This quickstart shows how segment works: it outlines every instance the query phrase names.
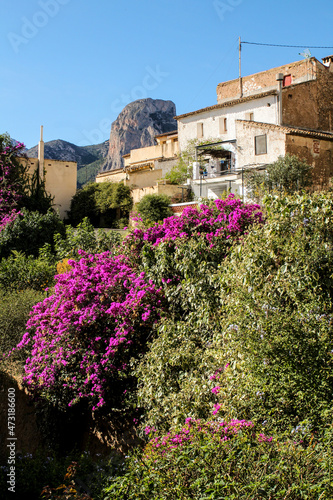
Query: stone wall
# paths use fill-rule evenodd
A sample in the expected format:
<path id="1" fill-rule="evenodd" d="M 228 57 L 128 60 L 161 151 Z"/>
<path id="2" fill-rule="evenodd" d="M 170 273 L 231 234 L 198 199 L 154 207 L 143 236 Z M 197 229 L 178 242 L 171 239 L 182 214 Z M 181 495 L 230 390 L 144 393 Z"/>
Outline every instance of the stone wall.
<path id="1" fill-rule="evenodd" d="M 288 134 L 286 137 L 286 153 L 297 155 L 300 159 L 304 159 L 308 164 L 313 166 L 313 189 L 327 189 L 331 184 L 330 180 L 333 176 L 333 136 L 331 140 L 327 140 L 310 137 L 304 137 L 293 134 Z"/>
<path id="2" fill-rule="evenodd" d="M 282 124 L 292 126 L 309 128 L 310 129 L 319 129 L 319 121 L 320 119 L 318 111 L 318 81 L 310 81 L 297 85 L 292 85 L 284 88 L 282 92 L 282 105 L 283 109 Z"/>
<path id="3" fill-rule="evenodd" d="M 243 95 L 244 96 L 268 90 L 272 88 L 277 88 L 276 73 L 282 73 L 285 75 L 291 74 L 292 78 L 292 83 L 299 83 L 305 81 L 314 79 L 316 77 L 317 67 L 317 60 L 313 57 L 307 60 L 303 60 L 292 63 L 247 76 L 242 77 Z M 240 96 L 239 78 L 218 84 L 217 89 L 217 101 L 220 103 Z"/>

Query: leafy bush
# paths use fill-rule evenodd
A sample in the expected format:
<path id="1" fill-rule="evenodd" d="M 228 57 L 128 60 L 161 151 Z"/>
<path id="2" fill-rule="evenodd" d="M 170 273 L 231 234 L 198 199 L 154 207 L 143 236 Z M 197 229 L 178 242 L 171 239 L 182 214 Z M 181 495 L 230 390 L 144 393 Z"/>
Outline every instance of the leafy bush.
<path id="1" fill-rule="evenodd" d="M 64 224 L 56 213 L 49 211 L 45 214 L 37 212 L 30 212 L 23 210 L 11 223 L 6 225 L 0 232 L 0 259 L 8 257 L 13 250 L 37 257 L 40 249 L 45 243 L 53 244 L 53 238 L 56 233 L 60 233 L 64 237 L 65 232 Z"/>
<path id="2" fill-rule="evenodd" d="M 286 437 L 281 441 L 255 428 L 252 422 L 241 420 L 207 422 L 198 420 L 187 419 L 184 427 L 161 437 L 149 429 L 151 439 L 142 452 L 138 452 L 127 459 L 119 476 L 111 478 L 110 485 L 105 489 L 106 499 L 121 500 L 157 498 L 163 500 L 183 499 L 240 500 L 253 499 L 262 500 L 270 498 L 279 499 L 289 498 L 295 500 L 305 498 L 314 500 L 331 498 L 333 491 L 330 475 L 330 468 L 332 464 L 332 455 L 330 447 L 332 443 L 332 428 L 327 432 L 322 441 L 311 440 L 306 445 Z"/>
<path id="3" fill-rule="evenodd" d="M 15 348 L 17 344 L 21 339 L 26 330 L 26 324 L 29 317 L 29 313 L 34 305 L 43 299 L 45 295 L 44 293 L 31 290 L 15 291 L 6 291 L 0 288 L 0 301 L 1 305 L 0 312 L 0 350 L 1 356 L 8 353 Z M 27 351 L 16 351 L 11 359 L 12 360 L 19 360 L 23 366 L 23 364 L 27 356 Z"/>
<path id="4" fill-rule="evenodd" d="M 114 227 L 117 221 L 122 218 L 128 219 L 130 211 L 133 205 L 130 188 L 121 183 L 103 182 L 105 183 L 92 183 L 87 185 L 75 194 L 72 200 L 69 215 L 69 220 L 73 225 L 77 225 L 87 216 L 95 227 Z"/>
<path id="5" fill-rule="evenodd" d="M 246 177 L 246 187 L 250 196 L 254 198 L 257 197 L 261 198 L 264 193 L 275 191 L 284 194 L 291 194 L 307 187 L 311 184 L 312 173 L 311 171 L 312 167 L 305 162 L 294 155 L 287 154 L 285 157 L 280 156 L 274 163 L 267 165 L 263 173 L 252 171 L 247 172 Z"/>
<path id="6" fill-rule="evenodd" d="M 56 498 L 60 499 L 83 498 L 75 495 L 91 494 L 94 500 L 104 500 L 103 489 L 106 485 L 108 477 L 116 474 L 120 459 L 114 456 L 103 458 L 98 454 L 92 455 L 88 452 L 79 453 L 74 451 L 64 457 L 50 451 L 40 451 L 33 455 L 29 453 L 17 454 L 15 466 L 16 483 L 15 494 L 8 490 L 8 465 L 0 466 L 0 489 L 3 500 L 9 500 L 13 498 L 20 500 L 35 500 L 41 498 Z M 64 492 L 69 485 L 73 487 L 72 496 L 67 491 L 67 497 Z"/>
<path id="7" fill-rule="evenodd" d="M 174 184 L 178 185 L 184 183 L 189 176 L 188 173 L 189 167 L 183 157 L 180 157 L 176 165 L 172 168 L 170 172 L 166 173 L 165 178 L 166 179 L 168 180 L 170 184 Z"/>
<path id="8" fill-rule="evenodd" d="M 23 155 L 24 143 L 18 143 L 14 144 L 6 133 L 5 135 L 0 135 L 0 225 L 3 218 L 8 215 L 17 208 L 18 203 L 22 196 L 25 190 L 25 184 L 27 180 L 27 175 L 26 168 L 18 160 L 18 156 Z"/>
<path id="9" fill-rule="evenodd" d="M 53 199 L 46 191 L 45 186 L 45 182 L 41 180 L 37 171 L 32 175 L 28 174 L 29 166 L 24 151 L 24 144 L 15 142 L 10 139 L 9 135 L 0 135 L 0 229 L 5 226 L 8 221 L 6 217 L 12 218 L 19 210 L 24 208 L 30 211 L 38 211 L 44 213 L 51 209 Z"/>
<path id="10" fill-rule="evenodd" d="M 84 218 L 75 229 L 71 226 L 66 226 L 65 238 L 60 234 L 56 234 L 54 238 L 54 244 L 57 261 L 67 258 L 78 258 L 78 250 L 83 250 L 88 253 L 100 253 L 106 251 L 111 251 L 115 252 L 120 246 L 122 239 L 120 234 L 115 231 L 104 231 L 101 229 L 96 231 L 88 218 Z"/>
<path id="11" fill-rule="evenodd" d="M 42 256 L 36 258 L 31 255 L 28 256 L 21 252 L 14 251 L 8 258 L 3 258 L 0 262 L 0 286 L 6 290 L 21 290 L 30 289 L 38 291 L 43 291 L 47 288 L 53 286 L 54 282 L 54 276 L 56 272 L 56 268 L 53 262 L 53 258 L 49 259 L 46 259 Z"/>
<path id="12" fill-rule="evenodd" d="M 131 255 L 134 259 L 135 248 L 140 249 L 139 259 L 141 267 L 149 278 L 158 286 L 163 287 L 163 292 L 168 301 L 167 318 L 163 316 L 158 327 L 158 332 L 150 344 L 149 350 L 136 371 L 139 381 L 139 402 L 145 409 L 145 420 L 151 425 L 166 429 L 171 423 L 180 422 L 187 416 L 206 417 L 212 406 L 212 397 L 207 383 L 209 374 L 220 361 L 221 355 L 210 348 L 213 338 L 220 330 L 221 306 L 219 270 L 225 268 L 224 260 L 234 242 L 239 240 L 252 225 L 262 221 L 257 205 L 246 205 L 230 196 L 225 200 L 216 200 L 211 206 L 203 205 L 199 208 L 187 208 L 180 217 L 172 217 L 148 229 L 135 229 L 125 240 L 131 249 Z"/>
<path id="13" fill-rule="evenodd" d="M 222 322 L 220 333 L 216 334 L 214 347 L 230 365 L 221 382 L 221 413 L 262 421 L 266 420 L 269 427 L 287 428 L 296 426 L 305 419 L 311 428 L 316 429 L 331 415 L 333 386 L 332 359 L 333 332 L 332 328 L 333 310 L 332 294 L 333 240 L 333 196 L 329 193 L 281 198 L 270 197 L 266 199 L 268 215 L 266 223 L 263 227 L 254 227 L 242 245 L 230 255 L 226 262 L 228 273 L 221 274 L 225 316 Z"/>
<path id="14" fill-rule="evenodd" d="M 142 219 L 145 223 L 158 222 L 172 215 L 172 211 L 170 207 L 170 197 L 166 195 L 162 194 L 146 194 L 137 205 L 136 208 Z"/>

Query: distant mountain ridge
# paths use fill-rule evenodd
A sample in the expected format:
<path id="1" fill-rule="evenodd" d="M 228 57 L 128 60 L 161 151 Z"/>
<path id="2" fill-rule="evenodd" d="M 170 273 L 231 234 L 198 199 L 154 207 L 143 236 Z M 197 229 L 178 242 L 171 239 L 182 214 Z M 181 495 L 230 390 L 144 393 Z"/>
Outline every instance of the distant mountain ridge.
<path id="1" fill-rule="evenodd" d="M 79 146 L 63 140 L 58 139 L 44 143 L 44 155 L 46 159 L 69 161 L 76 161 L 78 165 L 78 187 L 80 187 L 87 182 L 94 181 L 97 174 L 105 162 L 109 147 L 109 142 L 108 140 L 100 144 L 84 146 Z M 26 151 L 28 157 L 34 158 L 38 158 L 38 144 Z"/>
<path id="2" fill-rule="evenodd" d="M 177 123 L 174 117 L 176 113 L 176 108 L 173 102 L 160 99 L 145 98 L 131 102 L 123 109 L 111 126 L 110 139 L 96 145 L 81 146 L 59 139 L 44 143 L 44 155 L 46 159 L 69 161 L 76 161 L 78 166 L 77 183 L 79 189 L 86 183 L 95 180 L 97 174 L 102 171 L 107 171 L 122 168 L 124 164 L 123 159 L 124 155 L 135 149 L 154 145 L 156 135 L 173 131 L 177 129 Z M 38 158 L 38 145 L 26 150 L 27 155 L 32 158 Z"/>

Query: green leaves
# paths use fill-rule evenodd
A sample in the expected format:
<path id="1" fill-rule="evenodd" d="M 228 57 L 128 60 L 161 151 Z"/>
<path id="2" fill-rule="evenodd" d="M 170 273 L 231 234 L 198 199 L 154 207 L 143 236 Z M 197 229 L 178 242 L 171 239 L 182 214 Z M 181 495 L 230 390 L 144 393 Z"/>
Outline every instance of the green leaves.
<path id="1" fill-rule="evenodd" d="M 129 213 L 133 205 L 133 201 L 131 195 L 130 188 L 120 183 L 102 182 L 104 183 L 92 183 L 88 184 L 78 191 L 72 199 L 69 215 L 70 222 L 74 225 L 79 224 L 86 216 L 90 221 L 95 227 L 116 227 L 118 220 L 122 218 L 128 219 Z"/>
<path id="2" fill-rule="evenodd" d="M 173 215 L 171 208 L 169 207 L 170 203 L 170 197 L 164 194 L 146 194 L 136 206 L 137 211 L 141 216 L 144 223 L 149 223 L 162 221 L 165 218 Z"/>

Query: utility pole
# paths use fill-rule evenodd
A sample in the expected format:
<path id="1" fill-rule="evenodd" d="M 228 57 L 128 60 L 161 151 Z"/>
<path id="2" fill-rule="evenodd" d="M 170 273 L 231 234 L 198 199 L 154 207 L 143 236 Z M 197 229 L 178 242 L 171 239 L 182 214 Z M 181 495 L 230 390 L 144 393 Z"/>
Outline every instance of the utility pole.
<path id="1" fill-rule="evenodd" d="M 240 97 L 244 96 L 243 95 L 242 77 L 241 74 L 241 37 L 239 37 L 239 81 Z"/>

